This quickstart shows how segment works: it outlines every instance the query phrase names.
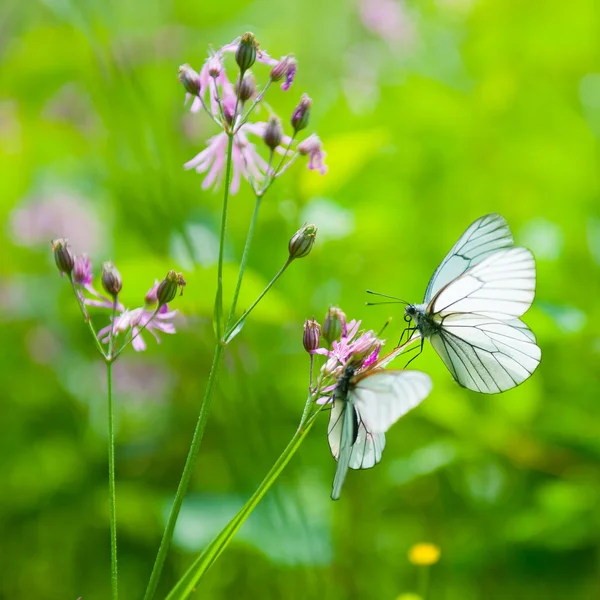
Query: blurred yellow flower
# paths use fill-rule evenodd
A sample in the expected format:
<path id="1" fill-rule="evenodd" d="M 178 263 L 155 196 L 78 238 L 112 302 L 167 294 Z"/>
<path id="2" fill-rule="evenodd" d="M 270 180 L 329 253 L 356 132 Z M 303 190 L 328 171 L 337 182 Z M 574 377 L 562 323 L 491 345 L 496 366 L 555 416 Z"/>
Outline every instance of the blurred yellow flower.
<path id="1" fill-rule="evenodd" d="M 420 543 L 411 547 L 408 553 L 408 557 L 410 562 L 415 565 L 424 566 L 432 565 L 438 562 L 440 555 L 440 550 L 436 545 L 428 543 Z"/>
<path id="2" fill-rule="evenodd" d="M 395 599 L 398 600 L 423 600 L 423 599 L 420 595 L 412 593 L 405 593 L 400 595 Z"/>

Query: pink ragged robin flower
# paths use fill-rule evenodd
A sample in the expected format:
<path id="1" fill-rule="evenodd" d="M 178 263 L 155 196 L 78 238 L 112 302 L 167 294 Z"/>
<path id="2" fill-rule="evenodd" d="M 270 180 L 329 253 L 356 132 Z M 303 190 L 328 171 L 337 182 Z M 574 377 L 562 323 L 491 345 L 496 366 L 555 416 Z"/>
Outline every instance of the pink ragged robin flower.
<path id="1" fill-rule="evenodd" d="M 310 170 L 318 170 L 321 175 L 327 174 L 328 167 L 324 163 L 325 155 L 320 138 L 315 134 L 313 134 L 298 144 L 297 149 L 298 153 L 302 155 L 308 155 L 309 159 L 308 168 Z"/>
<path id="2" fill-rule="evenodd" d="M 259 153 L 255 145 L 248 138 L 249 133 L 259 138 L 263 137 L 268 124 L 264 122 L 244 123 L 234 137 L 232 159 L 233 174 L 230 193 L 235 194 L 239 189 L 242 177 L 251 182 L 255 182 L 255 187 L 263 181 L 268 169 L 268 163 Z M 207 173 L 202 185 L 203 189 L 219 186 L 225 174 L 228 138 L 226 133 L 222 132 L 210 138 L 207 143 L 207 147 L 183 166 L 187 169 L 194 169 L 199 173 Z M 276 149 L 280 153 L 285 153 L 285 148 L 291 141 L 290 136 L 282 136 L 281 145 Z"/>
<path id="3" fill-rule="evenodd" d="M 132 310 L 125 310 L 122 306 L 118 309 L 119 313 L 114 322 L 105 327 L 98 332 L 98 338 L 103 343 L 108 343 L 113 326 L 115 335 L 131 330 L 133 349 L 138 352 L 144 351 L 147 347 L 141 331 L 148 331 L 160 343 L 158 332 L 169 334 L 176 333 L 175 326 L 172 322 L 178 310 L 169 311 L 167 304 L 162 305 L 156 312 L 156 305 L 157 301 L 156 294 L 159 282 L 155 282 L 153 287 L 146 293 L 146 305 Z"/>

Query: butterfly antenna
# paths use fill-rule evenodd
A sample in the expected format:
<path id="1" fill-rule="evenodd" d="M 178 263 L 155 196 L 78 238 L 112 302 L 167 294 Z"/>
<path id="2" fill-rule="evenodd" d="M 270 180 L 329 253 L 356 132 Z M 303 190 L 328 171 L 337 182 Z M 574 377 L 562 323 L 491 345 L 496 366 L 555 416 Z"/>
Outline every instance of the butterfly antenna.
<path id="1" fill-rule="evenodd" d="M 393 296 L 376 292 L 372 290 L 367 290 L 365 291 L 369 294 L 391 299 L 396 301 L 397 302 L 405 304 L 410 304 L 408 302 L 400 298 Z"/>
<path id="2" fill-rule="evenodd" d="M 380 339 L 383 333 L 390 323 L 392 319 L 392 317 L 389 317 L 384 324 L 380 331 L 378 332 L 377 337 Z"/>
<path id="3" fill-rule="evenodd" d="M 366 302 L 365 305 L 368 306 L 385 305 L 402 303 L 398 300 L 395 301 L 391 301 L 371 302 Z"/>

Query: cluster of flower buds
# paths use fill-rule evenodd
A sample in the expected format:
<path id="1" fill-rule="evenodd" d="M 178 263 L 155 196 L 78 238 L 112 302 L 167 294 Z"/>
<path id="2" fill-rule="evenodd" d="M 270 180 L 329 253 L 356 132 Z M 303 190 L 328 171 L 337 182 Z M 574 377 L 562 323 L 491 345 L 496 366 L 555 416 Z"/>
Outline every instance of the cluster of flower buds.
<path id="1" fill-rule="evenodd" d="M 324 174 L 327 169 L 324 164 L 326 154 L 318 137 L 314 134 L 303 141 L 297 139 L 298 134 L 308 127 L 312 100 L 304 93 L 289 120 L 292 130 L 292 136 L 285 135 L 281 120 L 275 116 L 268 106 L 269 116 L 266 121 L 251 122 L 264 103 L 265 94 L 272 83 L 281 81 L 281 90 L 289 91 L 296 75 L 297 65 L 293 55 L 289 54 L 278 60 L 272 58 L 260 48 L 253 34 L 247 33 L 228 44 L 211 53 L 198 73 L 186 63 L 179 68 L 179 79 L 186 93 L 186 98 L 192 97 L 191 112 L 204 110 L 224 131 L 209 139 L 207 147 L 185 164 L 186 168 L 207 174 L 202 185 L 206 189 L 223 181 L 227 162 L 228 137 L 233 135 L 232 161 L 233 173 L 231 187 L 231 193 L 237 192 L 242 178 L 248 179 L 256 194 L 262 194 L 273 180 L 281 175 L 300 157 L 308 156 L 308 169 Z M 262 64 L 271 67 L 268 81 L 258 88 L 255 75 L 249 70 Z M 227 74 L 226 57 L 233 52 L 237 69 L 234 86 Z M 262 138 L 269 155 L 266 160 L 252 140 L 251 136 Z M 281 156 L 280 160 L 272 161 L 275 153 Z"/>
<path id="2" fill-rule="evenodd" d="M 305 321 L 303 343 L 307 353 L 325 355 L 327 359 L 321 370 L 322 374 L 326 377 L 338 377 L 349 364 L 357 369 L 361 369 L 377 361 L 383 342 L 373 331 L 360 331 L 361 322 L 354 320 L 348 322 L 345 314 L 339 307 L 330 307 L 325 317 L 322 328 L 314 319 Z M 324 347 L 319 347 L 319 340 L 325 341 Z"/>
<path id="3" fill-rule="evenodd" d="M 87 255 L 74 256 L 65 238 L 52 241 L 52 249 L 59 272 L 66 275 L 72 280 L 77 299 L 87 318 L 87 307 L 91 306 L 110 309 L 114 318 L 114 322 L 100 330 L 97 335 L 101 343 L 108 343 L 112 335 L 131 330 L 131 342 L 135 351 L 146 350 L 146 345 L 141 334 L 143 330 L 147 331 L 159 341 L 158 332 L 172 334 L 176 332 L 173 320 L 178 311 L 169 311 L 168 304 L 175 299 L 178 292 L 182 295 L 186 283 L 183 274 L 170 270 L 162 281 L 156 281 L 152 288 L 147 292 L 143 306 L 130 310 L 125 308 L 118 298 L 123 286 L 122 276 L 112 262 L 107 262 L 102 265 L 101 284 L 108 297 L 103 296 L 92 285 L 93 275 L 91 261 Z"/>

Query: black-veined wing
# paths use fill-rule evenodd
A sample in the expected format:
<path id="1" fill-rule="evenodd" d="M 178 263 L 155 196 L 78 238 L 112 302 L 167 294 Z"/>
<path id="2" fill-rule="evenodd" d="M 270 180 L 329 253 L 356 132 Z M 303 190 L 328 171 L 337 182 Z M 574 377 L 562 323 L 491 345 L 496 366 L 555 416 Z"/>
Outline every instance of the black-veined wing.
<path id="1" fill-rule="evenodd" d="M 367 431 L 373 434 L 384 433 L 401 417 L 427 397 L 431 390 L 432 384 L 430 377 L 424 373 L 417 371 L 400 371 L 376 369 L 362 376 L 358 374 L 356 383 L 352 389 L 350 395 L 351 402 L 356 406 L 359 416 Z"/>
<path id="2" fill-rule="evenodd" d="M 468 389 L 488 394 L 499 393 L 515 387 L 530 377 L 537 367 L 541 359 L 541 350 L 537 345 L 533 332 L 519 319 L 500 320 L 484 315 L 456 313 L 444 317 L 439 332 L 430 337 L 431 343 L 457 382 Z"/>
<path id="3" fill-rule="evenodd" d="M 438 291 L 426 309 L 429 314 L 442 317 L 457 313 L 472 313 L 489 316 L 503 320 L 519 317 L 530 307 L 535 295 L 536 272 L 534 258 L 529 250 L 517 246 L 495 252 Z"/>
<path id="4" fill-rule="evenodd" d="M 500 214 L 489 214 L 478 219 L 470 225 L 443 260 L 434 273 L 429 282 L 425 295 L 424 302 L 429 303 L 434 296 L 446 285 L 480 262 L 492 253 L 500 249 L 512 246 L 514 242 L 506 220 Z"/>

